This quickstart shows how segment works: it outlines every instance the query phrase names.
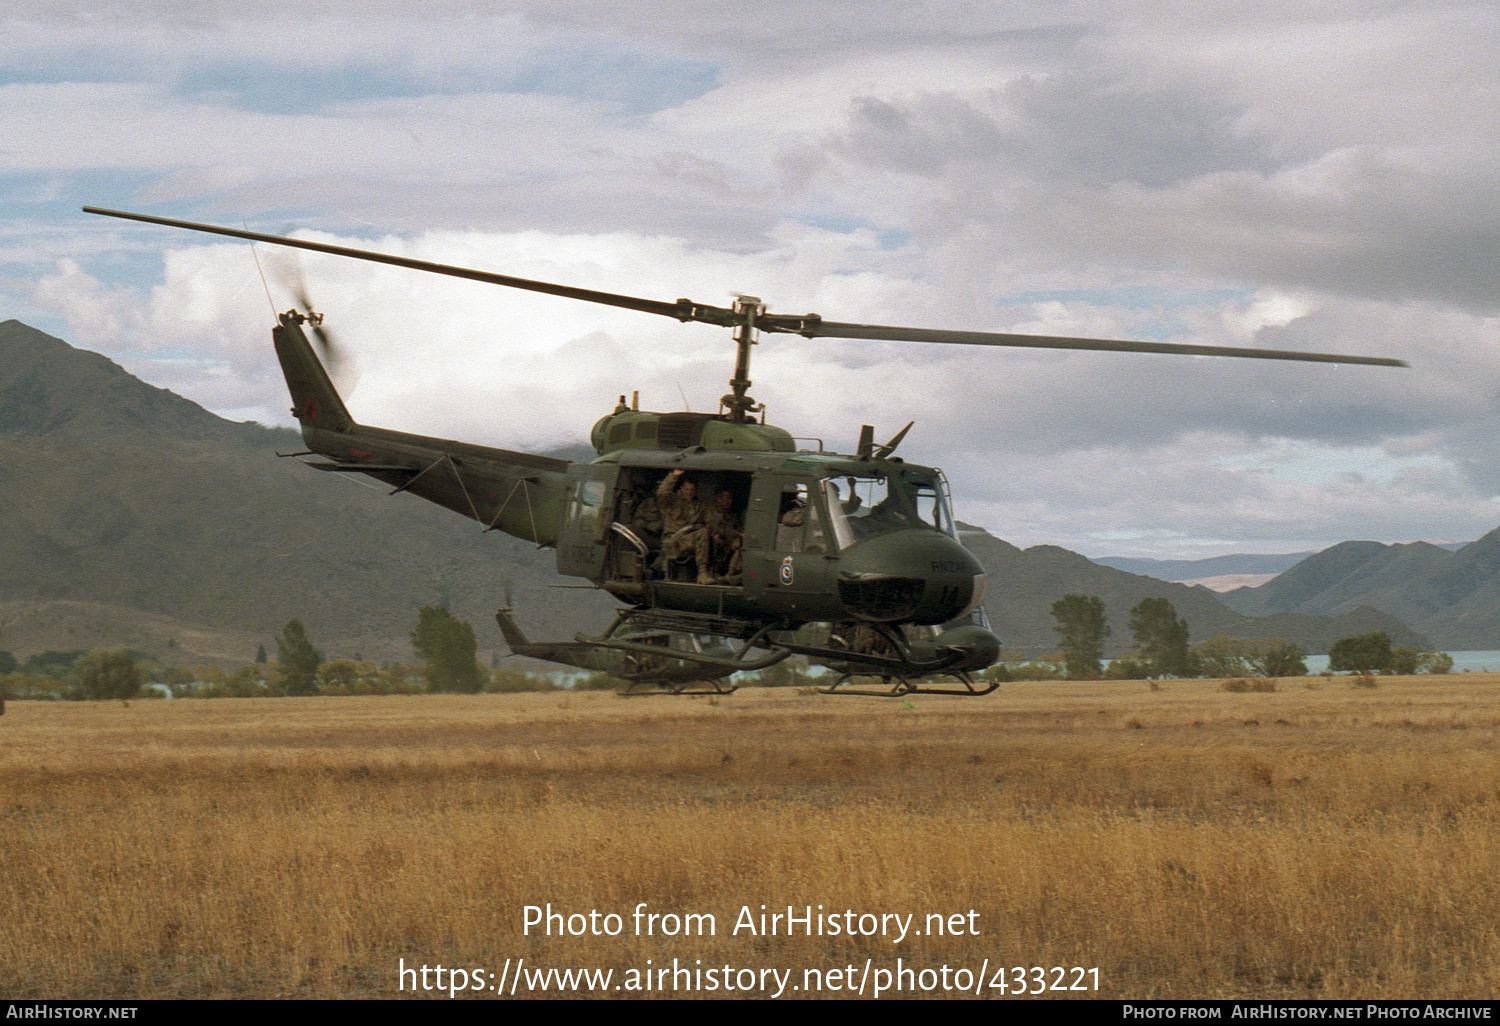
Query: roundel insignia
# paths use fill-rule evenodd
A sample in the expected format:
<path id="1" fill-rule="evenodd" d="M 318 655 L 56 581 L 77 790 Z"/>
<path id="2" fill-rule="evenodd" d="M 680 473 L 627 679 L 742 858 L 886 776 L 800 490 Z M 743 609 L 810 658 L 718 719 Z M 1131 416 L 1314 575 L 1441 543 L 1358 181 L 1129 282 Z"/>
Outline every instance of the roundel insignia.
<path id="1" fill-rule="evenodd" d="M 315 398 L 309 397 L 304 403 L 303 409 L 304 413 L 304 419 L 312 420 L 316 419 L 318 410 L 317 404 Z"/>
<path id="2" fill-rule="evenodd" d="M 779 579 L 782 585 L 791 585 L 793 581 L 793 560 L 791 556 L 787 556 L 782 561 L 779 572 Z"/>

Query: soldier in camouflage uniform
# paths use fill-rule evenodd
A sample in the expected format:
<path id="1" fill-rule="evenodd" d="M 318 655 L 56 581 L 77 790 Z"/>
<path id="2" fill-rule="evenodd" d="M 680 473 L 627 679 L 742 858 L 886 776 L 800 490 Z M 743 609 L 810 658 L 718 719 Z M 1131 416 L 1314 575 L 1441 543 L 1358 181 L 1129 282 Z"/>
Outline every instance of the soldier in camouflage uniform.
<path id="1" fill-rule="evenodd" d="M 639 490 L 631 496 L 631 508 L 628 522 L 633 531 L 653 550 L 659 550 L 661 546 L 663 527 L 662 515 L 655 488 L 647 487 Z"/>
<path id="2" fill-rule="evenodd" d="M 664 478 L 657 490 L 656 496 L 662 519 L 662 554 L 664 563 L 668 564 L 689 552 L 693 553 L 696 559 L 699 584 L 712 584 L 714 579 L 709 563 L 709 551 L 711 510 L 707 504 L 696 498 L 696 483 L 690 480 L 682 480 L 685 472 L 680 468 L 674 470 Z"/>
<path id="3" fill-rule="evenodd" d="M 724 488 L 716 494 L 708 531 L 716 548 L 716 566 L 725 563 L 724 556 L 728 556 L 724 574 L 729 583 L 737 583 L 742 570 L 743 523 L 741 517 L 733 509 L 735 497 L 732 489 Z"/>

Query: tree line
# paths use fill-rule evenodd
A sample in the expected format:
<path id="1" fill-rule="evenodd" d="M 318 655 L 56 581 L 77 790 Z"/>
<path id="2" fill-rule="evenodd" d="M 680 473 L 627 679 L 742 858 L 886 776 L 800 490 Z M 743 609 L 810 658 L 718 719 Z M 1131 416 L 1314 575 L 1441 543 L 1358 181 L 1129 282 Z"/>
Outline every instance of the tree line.
<path id="1" fill-rule="evenodd" d="M 253 663 L 228 672 L 217 665 L 171 666 L 145 653 L 127 648 L 40 652 L 20 664 L 10 652 L 0 651 L 0 697 L 83 700 L 128 699 L 139 697 L 289 697 L 315 695 L 414 694 L 435 692 L 466 693 L 550 690 L 556 687 L 553 676 L 479 666 L 474 628 L 439 605 L 423 607 L 409 637 L 420 664 L 376 664 L 357 657 L 328 660 L 311 640 L 299 618 L 289 621 L 273 639 L 276 657 L 271 660 L 262 644 Z M 590 679 L 584 685 L 602 686 Z"/>
<path id="2" fill-rule="evenodd" d="M 0 651 L 0 698 L 121 699 L 169 694 L 175 697 L 256 697 L 544 691 L 558 688 L 556 675 L 479 666 L 474 628 L 441 606 L 425 606 L 408 636 L 420 665 L 390 664 L 380 666 L 357 657 L 328 660 L 309 638 L 301 620 L 291 619 L 274 638 L 275 660 L 261 645 L 254 663 L 229 672 L 217 666 L 170 666 L 142 652 L 122 648 L 94 651 L 43 651 L 20 665 L 10 652 Z M 1130 610 L 1129 630 L 1135 643 L 1131 654 L 1104 664 L 1103 649 L 1112 632 L 1100 597 L 1069 593 L 1050 606 L 1060 644 L 1061 674 L 1045 663 L 1032 663 L 1019 669 L 1001 662 L 984 673 L 992 679 L 1021 679 L 1033 676 L 1061 676 L 1076 680 L 1199 677 L 1220 678 L 1301 676 L 1307 673 L 1305 650 L 1292 642 L 1271 638 L 1249 641 L 1219 636 L 1190 647 L 1188 625 L 1166 598 L 1145 598 Z M 1451 656 L 1392 644 L 1386 633 L 1378 632 L 1341 639 L 1329 649 L 1329 670 L 1359 673 L 1445 673 L 1452 669 Z M 742 675 L 739 683 L 774 687 L 818 682 L 824 670 L 795 666 L 789 661 L 760 674 Z M 603 674 L 589 674 L 572 681 L 571 688 L 613 688 L 619 682 Z"/>
<path id="3" fill-rule="evenodd" d="M 1070 593 L 1052 604 L 1051 611 L 1059 637 L 1064 673 L 1068 679 L 1195 677 L 1223 678 L 1249 675 L 1275 677 L 1307 675 L 1306 651 L 1291 641 L 1269 638 L 1251 641 L 1220 636 L 1190 647 L 1187 620 L 1178 617 L 1168 598 L 1144 598 L 1130 610 L 1129 628 L 1135 644 L 1131 655 L 1103 664 L 1104 644 L 1112 634 L 1102 598 Z M 1393 646 L 1384 631 L 1342 638 L 1329 649 L 1329 670 L 1362 673 L 1445 673 L 1452 669 L 1452 658 L 1443 652 L 1422 652 L 1412 646 Z"/>

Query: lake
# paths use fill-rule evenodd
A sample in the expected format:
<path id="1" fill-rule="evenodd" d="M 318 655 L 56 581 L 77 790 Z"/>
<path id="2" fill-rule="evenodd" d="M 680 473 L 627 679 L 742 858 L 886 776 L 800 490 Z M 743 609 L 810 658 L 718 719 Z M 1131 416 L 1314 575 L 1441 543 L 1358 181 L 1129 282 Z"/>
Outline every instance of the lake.
<path id="1" fill-rule="evenodd" d="M 1452 672 L 1500 672 L 1500 650 L 1484 650 L 1482 651 L 1453 651 L 1447 652 L 1454 660 Z M 1310 674 L 1319 674 L 1328 668 L 1328 655 L 1308 655 L 1305 660 Z"/>

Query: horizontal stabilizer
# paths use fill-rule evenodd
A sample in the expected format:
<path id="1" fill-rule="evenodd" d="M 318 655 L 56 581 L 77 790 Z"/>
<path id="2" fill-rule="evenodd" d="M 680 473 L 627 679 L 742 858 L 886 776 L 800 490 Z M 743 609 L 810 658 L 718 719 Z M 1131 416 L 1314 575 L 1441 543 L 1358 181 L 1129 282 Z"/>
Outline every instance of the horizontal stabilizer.
<path id="1" fill-rule="evenodd" d="M 361 473 L 372 472 L 394 472 L 417 473 L 417 469 L 406 465 L 359 463 L 324 463 L 303 461 L 305 465 L 321 471 Z"/>

